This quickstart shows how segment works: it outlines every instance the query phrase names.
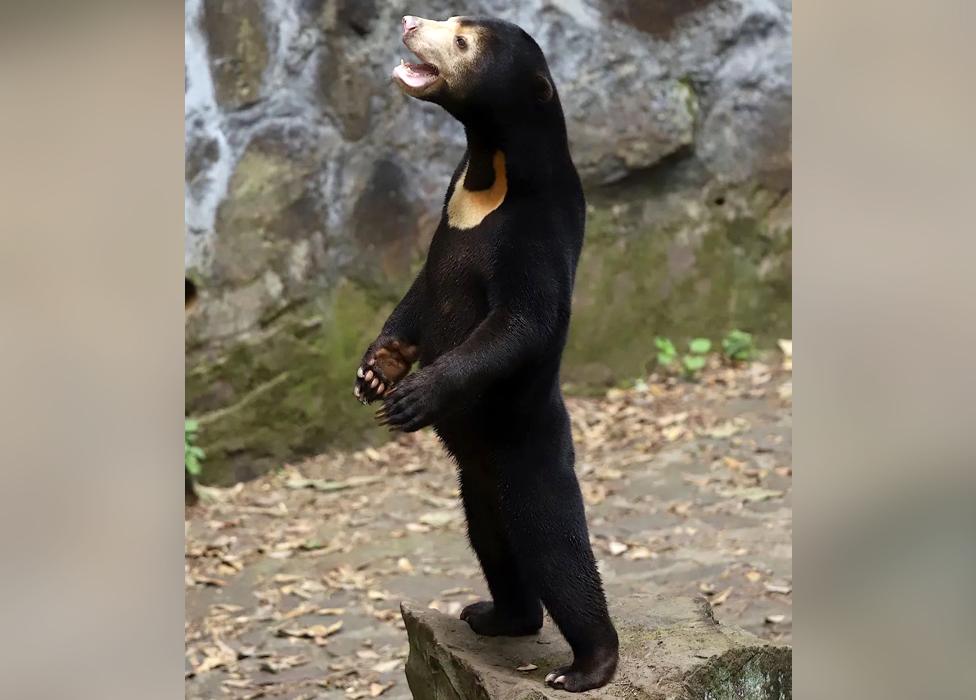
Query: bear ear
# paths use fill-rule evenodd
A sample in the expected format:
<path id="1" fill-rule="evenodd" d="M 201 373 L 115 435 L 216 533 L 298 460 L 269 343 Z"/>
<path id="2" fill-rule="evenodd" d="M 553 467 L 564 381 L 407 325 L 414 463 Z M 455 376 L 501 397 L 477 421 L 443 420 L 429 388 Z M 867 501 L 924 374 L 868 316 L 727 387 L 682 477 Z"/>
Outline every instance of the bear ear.
<path id="1" fill-rule="evenodd" d="M 539 102 L 544 103 L 551 101 L 555 93 L 554 87 L 548 76 L 543 73 L 538 73 L 536 76 L 535 86 L 536 96 Z"/>

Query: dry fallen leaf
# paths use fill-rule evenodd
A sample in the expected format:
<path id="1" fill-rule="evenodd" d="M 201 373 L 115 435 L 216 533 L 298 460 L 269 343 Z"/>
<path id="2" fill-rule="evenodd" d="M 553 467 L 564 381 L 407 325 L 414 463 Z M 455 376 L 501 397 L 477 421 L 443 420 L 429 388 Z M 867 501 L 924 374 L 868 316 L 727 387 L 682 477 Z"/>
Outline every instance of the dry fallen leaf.
<path id="1" fill-rule="evenodd" d="M 717 439 L 728 438 L 742 431 L 744 426 L 741 425 L 735 421 L 727 421 L 714 427 L 710 430 L 705 431 L 704 434 L 709 437 Z"/>
<path id="2" fill-rule="evenodd" d="M 623 478 L 623 472 L 617 469 L 605 467 L 595 469 L 594 474 L 597 479 L 602 480 L 618 480 Z"/>
<path id="3" fill-rule="evenodd" d="M 639 547 L 631 547 L 624 555 L 624 558 L 633 561 L 641 560 L 653 558 L 657 558 L 657 554 L 646 547 Z"/>
<path id="4" fill-rule="evenodd" d="M 395 683 L 391 682 L 385 684 L 375 683 L 375 682 L 370 684 L 369 689 L 369 696 L 373 698 L 380 696 L 392 687 Z"/>
<path id="5" fill-rule="evenodd" d="M 713 476 L 707 475 L 699 476 L 691 474 L 683 474 L 682 479 L 686 482 L 695 485 L 697 488 L 702 489 L 706 488 L 711 482 L 713 480 Z"/>
<path id="6" fill-rule="evenodd" d="M 617 541 L 611 541 L 608 545 L 608 549 L 610 553 L 614 556 L 618 556 L 626 551 L 630 548 L 627 544 Z"/>
<path id="7" fill-rule="evenodd" d="M 604 502 L 608 494 L 607 488 L 602 484 L 593 482 L 583 481 L 581 484 L 581 489 L 583 493 L 584 500 L 587 505 L 597 505 Z"/>
<path id="8" fill-rule="evenodd" d="M 454 521 L 459 515 L 457 511 L 442 510 L 433 512 L 425 513 L 419 518 L 420 522 L 431 527 L 442 527 Z"/>
<path id="9" fill-rule="evenodd" d="M 280 621 L 290 620 L 313 612 L 317 609 L 314 605 L 307 603 L 303 603 L 285 613 L 280 616 Z"/>
<path id="10" fill-rule="evenodd" d="M 679 413 L 669 414 L 659 417 L 656 422 L 658 426 L 665 427 L 686 422 L 688 416 L 688 412 L 681 412 Z"/>
<path id="11" fill-rule="evenodd" d="M 675 442 L 687 432 L 683 426 L 679 425 L 673 425 L 675 426 L 670 426 L 664 429 L 662 434 L 667 442 Z"/>
<path id="12" fill-rule="evenodd" d="M 719 490 L 719 494 L 726 498 L 734 499 L 741 502 L 750 503 L 760 502 L 776 498 L 780 498 L 784 495 L 782 491 L 768 489 L 760 487 L 741 487 L 739 488 L 725 489 Z"/>
<path id="13" fill-rule="evenodd" d="M 737 471 L 741 469 L 746 466 L 746 462 L 734 458 L 730 456 L 725 456 L 722 461 L 729 469 Z"/>
<path id="14" fill-rule="evenodd" d="M 759 362 L 753 362 L 748 369 L 751 381 L 754 386 L 767 383 L 772 377 L 771 372 L 769 367 Z"/>
<path id="15" fill-rule="evenodd" d="M 339 491 L 370 484 L 380 481 L 384 477 L 378 476 L 355 476 L 342 481 L 332 481 L 321 479 L 311 479 L 296 477 L 285 482 L 285 486 L 290 489 L 302 489 L 309 488 L 317 491 L 326 492 L 330 492 Z"/>
<path id="16" fill-rule="evenodd" d="M 302 638 L 324 638 L 332 635 L 339 631 L 343 625 L 343 621 L 340 620 L 330 625 L 314 625 L 304 628 L 283 628 L 278 631 L 279 636 L 286 636 Z"/>
<path id="17" fill-rule="evenodd" d="M 722 605 L 729 597 L 734 588 L 730 587 L 712 597 L 710 600 L 711 605 L 716 607 Z"/>
<path id="18" fill-rule="evenodd" d="M 401 660 L 397 659 L 394 659 L 386 661 L 375 664 L 370 670 L 376 673 L 387 673 L 396 670 L 401 664 Z"/>
<path id="19" fill-rule="evenodd" d="M 434 600 L 427 606 L 431 609 L 433 609 L 452 617 L 458 616 L 464 605 L 458 601 L 446 601 Z"/>
<path id="20" fill-rule="evenodd" d="M 467 587 L 456 587 L 441 591 L 441 597 L 447 597 L 465 594 L 469 594 L 473 592 L 471 588 Z"/>
<path id="21" fill-rule="evenodd" d="M 761 573 L 753 570 L 746 573 L 745 576 L 746 579 L 751 582 L 754 583 L 758 582 L 762 577 Z"/>
<path id="22" fill-rule="evenodd" d="M 302 655 L 292 655 L 294 656 L 274 657 L 264 660 L 260 666 L 261 670 L 271 673 L 278 673 L 284 670 L 308 663 L 308 659 Z"/>
<path id="23" fill-rule="evenodd" d="M 192 670 L 196 676 L 214 669 L 227 666 L 237 661 L 237 652 L 222 644 L 214 647 L 208 647 L 204 660 Z"/>
<path id="24" fill-rule="evenodd" d="M 785 615 L 781 614 L 771 614 L 766 616 L 765 622 L 769 624 L 777 624 L 783 622 L 785 619 Z"/>
<path id="25" fill-rule="evenodd" d="M 538 669 L 538 666 L 530 663 L 531 664 L 526 664 L 518 667 L 514 670 L 521 672 L 528 672 L 533 671 Z"/>
<path id="26" fill-rule="evenodd" d="M 685 518 L 688 514 L 693 504 L 690 502 L 677 502 L 672 504 L 668 507 L 668 511 Z"/>

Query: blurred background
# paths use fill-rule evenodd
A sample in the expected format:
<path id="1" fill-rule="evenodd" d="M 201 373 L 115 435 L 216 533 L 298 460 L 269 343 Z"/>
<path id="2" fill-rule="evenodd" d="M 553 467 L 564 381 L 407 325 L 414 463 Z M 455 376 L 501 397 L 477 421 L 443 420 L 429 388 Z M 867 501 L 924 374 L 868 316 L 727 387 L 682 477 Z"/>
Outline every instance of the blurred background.
<path id="1" fill-rule="evenodd" d="M 438 107 L 407 99 L 390 81 L 391 69 L 406 53 L 399 40 L 403 13 L 442 19 L 455 14 L 490 14 L 516 22 L 536 38 L 547 55 L 566 114 L 573 155 L 585 186 L 590 211 L 563 374 L 568 394 L 587 396 L 632 384 L 655 367 L 656 336 L 666 336 L 680 347 L 694 336 L 719 341 L 734 329 L 750 332 L 761 349 L 791 335 L 791 3 L 786 0 L 529 0 L 520 3 L 347 0 L 185 0 L 186 158 L 185 171 L 186 411 L 196 426 L 195 442 L 205 453 L 199 481 L 226 485 L 256 476 L 287 461 L 333 448 L 379 444 L 384 438 L 350 392 L 356 363 L 421 263 L 440 212 L 444 189 L 464 147 L 462 128 Z"/>
<path id="2" fill-rule="evenodd" d="M 200 315 L 225 293 L 203 286 L 220 279 L 214 250 L 194 252 L 193 240 L 215 245 L 220 225 L 217 203 L 236 202 L 225 187 L 261 124 L 332 134 L 309 151 L 323 174 L 334 157 L 377 149 L 379 127 L 348 145 L 324 108 L 298 120 L 295 105 L 320 99 L 311 80 L 331 50 L 373 42 L 387 50 L 370 102 L 425 124 L 403 138 L 416 145 L 441 128 L 459 156 L 459 136 L 442 113 L 401 100 L 385 79 L 400 51 L 393 28 L 401 11 L 435 15 L 427 3 L 378 10 L 391 24 L 374 21 L 367 33 L 388 32 L 392 44 L 360 38 L 311 5 L 292 4 L 313 39 L 289 53 L 298 73 L 283 73 L 279 50 L 269 47 L 257 102 L 241 108 L 223 105 L 194 78 L 230 64 L 204 31 L 203 6 L 109 2 L 6 4 L 0 80 L 10 98 L 2 111 L 3 255 L 5 441 L 5 617 L 11 630 L 0 675 L 8 697 L 172 698 L 183 683 L 175 669 L 188 661 L 186 697 L 280 697 L 282 686 L 304 683 L 291 697 L 404 697 L 402 667 L 388 671 L 405 638 L 388 613 L 408 594 L 442 607 L 463 600 L 454 570 L 472 590 L 482 584 L 457 522 L 444 525 L 452 478 L 435 445 L 356 440 L 358 449 L 310 459 L 263 457 L 271 472 L 217 492 L 180 527 L 175 452 L 184 326 L 190 338 L 187 369 L 211 366 L 261 339 L 260 322 L 202 340 Z M 973 4 L 956 0 L 918 5 L 906 13 L 878 0 L 804 4 L 797 30 L 797 202 L 796 335 L 802 335 L 802 416 L 796 429 L 796 461 L 806 465 L 796 494 L 781 482 L 793 446 L 736 432 L 727 416 L 792 433 L 790 392 L 778 369 L 762 411 L 738 398 L 701 401 L 724 375 L 710 369 L 696 384 L 637 379 L 657 348 L 641 342 L 637 369 L 619 369 L 618 388 L 570 396 L 594 546 L 613 599 L 630 586 L 658 584 L 709 591 L 718 616 L 774 639 L 788 639 L 792 612 L 792 503 L 798 512 L 796 575 L 803 579 L 803 646 L 795 675 L 808 696 L 970 698 L 976 523 L 972 435 L 972 280 L 973 91 Z M 702 138 L 709 132 L 751 170 L 754 131 L 707 129 L 707 114 L 733 115 L 740 125 L 760 124 L 791 12 L 771 3 L 666 3 L 681 10 L 666 34 L 633 26 L 634 10 L 665 4 L 576 2 L 527 3 L 522 22 L 544 43 L 556 72 L 581 167 L 580 124 L 570 83 L 606 84 L 609 69 L 663 71 L 642 84 L 653 87 L 691 67 L 698 102 L 690 158 L 703 184 L 681 196 L 705 210 L 710 186 L 730 191 L 749 185 L 707 159 Z M 209 403 L 190 401 L 189 415 L 204 417 L 198 435 L 212 444 L 214 478 L 236 479 L 226 454 L 257 466 L 262 455 L 244 443 L 266 425 L 214 435 L 224 406 L 247 406 L 247 381 L 281 374 L 257 365 L 253 376 L 215 374 Z M 276 638 L 270 620 L 344 595 L 344 627 L 321 648 L 313 638 Z M 218 143 L 201 150 L 232 165 L 179 184 L 184 140 L 197 145 L 208 122 Z M 786 495 L 742 491 L 717 528 L 713 490 L 750 478 Z M 255 3 L 255 23 L 232 30 L 279 47 L 274 8 Z M 175 316 L 176 266 L 185 259 L 200 302 L 182 319 Z M 330 324 L 331 286 L 354 275 L 317 272 L 310 297 Z M 740 396 L 766 386 L 755 362 L 735 372 Z M 618 240 L 680 240 L 651 223 Z M 643 298 L 625 288 L 606 309 L 608 321 Z M 604 355 L 619 352 L 646 324 L 630 324 Z M 666 212 L 669 199 L 651 187 L 640 201 Z M 406 195 L 434 208 L 442 182 L 428 195 L 411 186 Z M 576 40 L 571 65 L 550 25 Z M 656 396 L 661 387 L 693 390 L 676 404 Z M 645 109 L 626 126 L 646 131 L 655 114 Z M 359 670 L 327 690 L 317 682 L 349 669 Z M 587 182 L 591 205 L 614 187 Z M 671 225 L 695 241 L 691 214 Z M 311 87 L 283 100 L 283 86 L 301 80 Z M 316 429 L 348 410 L 340 397 Z M 183 259 L 174 247 L 181 216 L 186 233 Z M 216 182 L 212 208 L 193 203 Z M 338 397 L 345 396 L 354 359 L 342 371 Z M 772 349 L 769 332 L 756 323 L 757 344 Z M 276 196 L 271 176 L 250 191 Z M 194 117 L 177 124 L 184 96 Z M 635 411 L 655 428 L 635 432 Z M 343 239 L 324 216 L 315 227 Z M 670 293 L 646 318 L 676 303 Z M 306 406 L 334 395 L 309 391 Z M 316 330 L 308 347 L 334 336 Z M 208 210 L 212 223 L 185 223 Z M 351 201 L 338 200 L 327 211 L 346 211 Z M 647 167 L 670 172 L 667 157 Z M 640 100 L 636 86 L 617 100 Z"/>

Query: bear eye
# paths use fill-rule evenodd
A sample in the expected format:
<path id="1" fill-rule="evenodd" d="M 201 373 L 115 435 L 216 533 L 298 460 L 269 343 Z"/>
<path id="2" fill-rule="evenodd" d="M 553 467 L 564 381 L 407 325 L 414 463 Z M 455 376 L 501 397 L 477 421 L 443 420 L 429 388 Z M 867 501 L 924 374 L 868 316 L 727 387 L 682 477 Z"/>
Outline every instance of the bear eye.
<path id="1" fill-rule="evenodd" d="M 458 47 L 463 50 L 467 48 L 467 42 L 465 38 L 460 35 L 456 35 L 455 42 Z"/>

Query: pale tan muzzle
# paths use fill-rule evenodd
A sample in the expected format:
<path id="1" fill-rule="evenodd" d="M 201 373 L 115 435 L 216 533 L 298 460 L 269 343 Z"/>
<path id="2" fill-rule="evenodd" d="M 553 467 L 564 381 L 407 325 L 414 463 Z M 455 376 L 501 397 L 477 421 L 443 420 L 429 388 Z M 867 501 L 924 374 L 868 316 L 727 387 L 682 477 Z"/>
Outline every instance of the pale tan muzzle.
<path id="1" fill-rule="evenodd" d="M 408 15 L 402 18 L 403 42 L 423 63 L 417 64 L 403 62 L 394 69 L 394 77 L 407 94 L 417 97 L 430 95 L 440 88 L 445 87 L 458 97 L 464 94 L 466 80 L 482 46 L 482 37 L 477 26 L 463 24 L 457 16 L 444 21 L 432 20 Z"/>

